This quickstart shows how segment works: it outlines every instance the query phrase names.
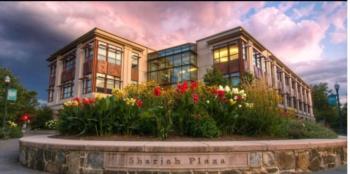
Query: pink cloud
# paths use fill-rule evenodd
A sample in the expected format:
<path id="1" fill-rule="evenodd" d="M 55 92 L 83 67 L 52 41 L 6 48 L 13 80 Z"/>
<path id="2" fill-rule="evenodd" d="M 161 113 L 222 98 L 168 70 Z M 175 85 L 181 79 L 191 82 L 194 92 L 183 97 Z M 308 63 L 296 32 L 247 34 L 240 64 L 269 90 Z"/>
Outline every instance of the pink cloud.
<path id="1" fill-rule="evenodd" d="M 312 60 L 319 59 L 323 51 L 322 46 L 320 42 L 325 36 L 326 29 L 322 26 L 314 21 L 310 20 L 302 20 L 298 22 L 293 21 L 290 17 L 286 15 L 281 11 L 273 7 L 265 8 L 253 15 L 245 24 L 248 31 L 253 32 L 251 33 L 277 56 L 283 60 L 288 63 L 293 63 L 306 60 Z"/>

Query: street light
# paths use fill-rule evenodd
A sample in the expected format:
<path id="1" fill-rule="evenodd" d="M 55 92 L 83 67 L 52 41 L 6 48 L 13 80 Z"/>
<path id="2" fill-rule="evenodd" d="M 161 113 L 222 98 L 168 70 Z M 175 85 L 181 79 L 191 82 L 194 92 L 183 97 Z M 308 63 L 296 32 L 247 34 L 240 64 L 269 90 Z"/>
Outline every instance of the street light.
<path id="1" fill-rule="evenodd" d="M 4 80 L 5 84 L 5 100 L 4 111 L 5 113 L 3 119 L 3 128 L 4 130 L 6 125 L 7 109 L 7 99 L 8 91 L 8 87 L 11 81 L 10 77 L 7 75 L 6 75 Z"/>
<path id="2" fill-rule="evenodd" d="M 337 99 L 337 104 L 339 119 L 339 126 L 341 134 L 343 132 L 343 128 L 341 116 L 340 103 L 339 94 L 339 90 L 340 86 L 336 81 L 336 85 L 335 83 L 334 87 L 336 91 Z"/>

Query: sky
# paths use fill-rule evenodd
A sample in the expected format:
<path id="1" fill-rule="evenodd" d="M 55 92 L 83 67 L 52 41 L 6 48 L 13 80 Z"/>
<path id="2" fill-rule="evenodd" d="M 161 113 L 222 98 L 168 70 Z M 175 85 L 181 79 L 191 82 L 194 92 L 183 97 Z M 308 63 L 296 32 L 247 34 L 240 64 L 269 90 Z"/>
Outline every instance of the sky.
<path id="1" fill-rule="evenodd" d="M 331 89 L 337 81 L 340 85 L 341 102 L 346 102 L 347 88 L 347 2 L 232 2 L 211 2 L 204 2 L 0 2 L 0 65 L 12 70 L 26 88 L 37 91 L 41 104 L 47 100 L 48 73 L 48 66 L 46 59 L 54 52 L 95 27 L 100 28 L 155 49 L 161 49 L 187 42 L 193 42 L 204 37 L 239 26 L 243 27 L 291 69 L 309 84 L 316 84 L 326 81 Z"/>

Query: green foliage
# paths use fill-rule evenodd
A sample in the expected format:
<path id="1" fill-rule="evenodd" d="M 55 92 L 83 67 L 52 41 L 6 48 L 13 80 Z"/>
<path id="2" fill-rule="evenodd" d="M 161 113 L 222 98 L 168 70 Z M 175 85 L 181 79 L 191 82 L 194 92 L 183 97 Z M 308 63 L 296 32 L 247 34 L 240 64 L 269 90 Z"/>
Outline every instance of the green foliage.
<path id="1" fill-rule="evenodd" d="M 50 120 L 46 122 L 45 123 L 45 128 L 52 130 L 56 130 L 58 125 L 58 121 L 56 120 Z"/>
<path id="2" fill-rule="evenodd" d="M 1 119 L 0 124 L 3 118 L 1 117 L 4 116 L 4 98 L 6 93 L 5 92 L 5 83 L 3 83 L 3 81 L 6 75 L 10 75 L 11 81 L 9 87 L 9 88 L 13 88 L 17 89 L 17 98 L 16 102 L 8 101 L 8 116 L 7 120 L 16 120 L 22 115 L 25 113 L 32 115 L 35 113 L 35 107 L 39 105 L 36 98 L 37 94 L 36 92 L 25 89 L 20 83 L 18 78 L 14 76 L 12 72 L 8 69 L 4 68 L 0 66 L 0 82 L 1 80 L 0 87 L 0 119 Z"/>
<path id="3" fill-rule="evenodd" d="M 289 138 L 297 139 L 304 138 L 337 138 L 337 134 L 333 131 L 317 123 L 315 123 L 307 121 L 289 120 L 288 119 L 287 123 L 283 129 L 284 130 L 286 130 L 288 139 Z"/>
<path id="4" fill-rule="evenodd" d="M 66 102 L 63 109 L 59 111 L 58 129 L 61 134 L 80 135 L 95 135 L 100 136 L 113 134 L 126 135 L 133 135 L 131 134 L 156 136 L 162 139 L 166 139 L 170 135 L 213 138 L 223 135 L 239 135 L 272 137 L 289 138 L 334 138 L 334 132 L 314 123 L 296 121 L 282 114 L 278 108 L 278 104 L 280 100 L 278 93 L 273 89 L 268 87 L 264 81 L 259 80 L 255 80 L 251 83 L 246 83 L 240 88 L 232 88 L 228 86 L 206 86 L 196 82 L 178 84 L 176 88 L 161 89 L 159 86 L 153 86 L 143 85 L 137 86 L 133 85 L 121 90 L 113 90 L 113 95 L 105 98 L 97 98 L 96 101 L 91 99 L 76 99 Z"/>
<path id="5" fill-rule="evenodd" d="M 11 121 L 6 122 L 8 123 L 6 129 L 1 128 L 0 131 L 0 139 L 15 138 L 19 138 L 23 136 L 21 129 L 21 127 L 17 124 Z"/>
<path id="6" fill-rule="evenodd" d="M 189 120 L 186 120 L 186 127 L 185 134 L 189 136 L 196 137 L 201 137 L 212 138 L 217 137 L 220 135 L 220 131 L 216 124 L 215 120 L 207 115 L 201 116 L 203 115 L 194 115 L 190 117 Z"/>
<path id="7" fill-rule="evenodd" d="M 242 75 L 242 79 L 241 77 L 242 81 L 242 84 L 245 85 L 250 85 L 254 82 L 254 78 L 252 74 L 248 72 L 244 72 Z"/>
<path id="8" fill-rule="evenodd" d="M 38 108 L 35 114 L 36 115 L 33 115 L 30 123 L 31 127 L 31 129 L 48 129 L 48 127 L 44 124 L 47 122 L 53 119 L 53 112 L 49 107 L 45 106 L 43 107 Z"/>
<path id="9" fill-rule="evenodd" d="M 334 130 L 338 130 L 339 128 L 339 119 L 338 112 L 336 106 L 332 106 L 328 104 L 328 94 L 332 92 L 333 91 L 328 88 L 328 83 L 318 83 L 320 84 L 313 85 L 312 88 L 312 95 L 314 110 L 314 114 L 317 122 L 321 122 L 325 124 L 326 126 L 330 127 Z"/>
<path id="10" fill-rule="evenodd" d="M 215 68 L 210 68 L 212 69 L 207 69 L 207 73 L 205 75 L 203 80 L 206 85 L 209 86 L 216 86 L 220 85 L 224 86 L 229 84 L 228 80 L 227 79 L 223 77 L 223 75 L 219 70 Z"/>

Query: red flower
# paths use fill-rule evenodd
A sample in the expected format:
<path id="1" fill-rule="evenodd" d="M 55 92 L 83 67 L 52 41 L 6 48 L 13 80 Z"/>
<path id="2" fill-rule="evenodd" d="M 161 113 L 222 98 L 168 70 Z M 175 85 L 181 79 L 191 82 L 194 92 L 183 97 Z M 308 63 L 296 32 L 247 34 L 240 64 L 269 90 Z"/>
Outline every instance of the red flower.
<path id="1" fill-rule="evenodd" d="M 83 98 L 82 101 L 83 104 L 87 105 L 91 104 L 95 102 L 95 99 L 93 98 Z"/>
<path id="2" fill-rule="evenodd" d="M 180 82 L 177 86 L 177 91 L 181 93 L 182 94 L 183 94 L 187 91 L 188 87 L 188 85 L 187 81 L 185 81 L 181 84 Z"/>
<path id="3" fill-rule="evenodd" d="M 198 83 L 196 81 L 192 81 L 191 83 L 191 87 L 190 85 L 192 91 L 198 88 Z"/>
<path id="4" fill-rule="evenodd" d="M 20 120 L 24 121 L 25 122 L 29 120 L 30 120 L 30 118 L 29 114 L 25 113 L 25 114 L 21 116 Z"/>
<path id="5" fill-rule="evenodd" d="M 161 90 L 160 86 L 156 86 L 154 89 L 154 91 L 153 91 L 155 96 L 160 96 L 161 94 Z"/>
<path id="6" fill-rule="evenodd" d="M 143 103 L 144 102 L 140 99 L 137 99 L 136 102 L 137 107 L 140 108 L 142 107 Z"/>
<path id="7" fill-rule="evenodd" d="M 195 93 L 195 94 L 192 95 L 193 101 L 196 105 L 197 104 L 199 100 L 199 95 Z"/>
<path id="8" fill-rule="evenodd" d="M 224 99 L 225 95 L 225 91 L 223 90 L 218 90 L 218 88 L 215 92 L 215 93 L 220 99 Z"/>

